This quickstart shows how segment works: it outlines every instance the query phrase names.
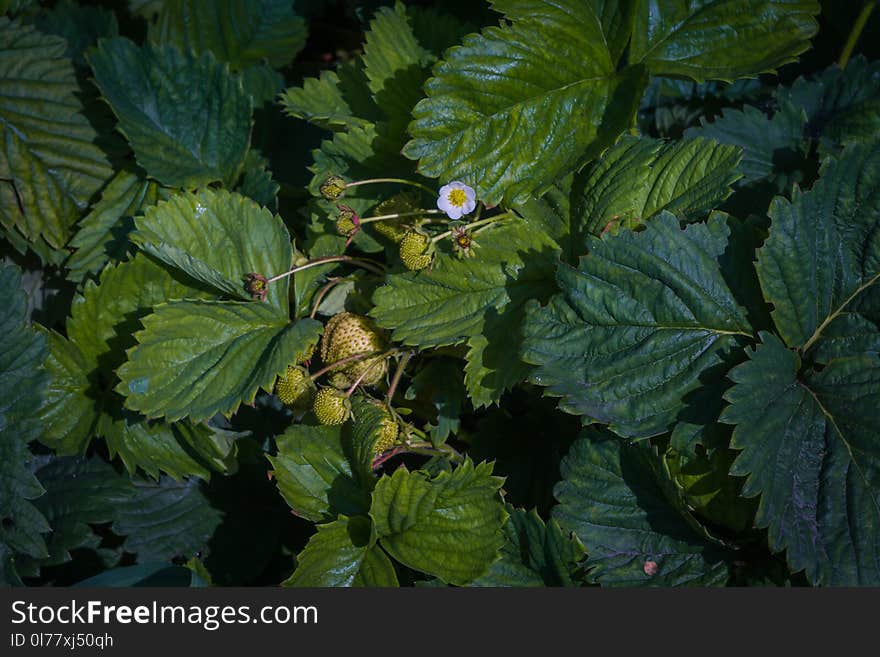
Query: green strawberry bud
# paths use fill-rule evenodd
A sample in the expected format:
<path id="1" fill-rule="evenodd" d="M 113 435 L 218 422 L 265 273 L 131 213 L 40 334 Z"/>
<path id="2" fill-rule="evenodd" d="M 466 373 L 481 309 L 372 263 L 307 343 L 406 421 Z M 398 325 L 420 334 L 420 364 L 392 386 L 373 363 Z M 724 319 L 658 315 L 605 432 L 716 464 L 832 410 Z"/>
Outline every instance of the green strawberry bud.
<path id="1" fill-rule="evenodd" d="M 339 176 L 331 175 L 321 185 L 319 189 L 322 196 L 329 201 L 335 201 L 343 195 L 347 185 L 346 181 Z"/>
<path id="2" fill-rule="evenodd" d="M 360 229 L 360 218 L 352 208 L 342 205 L 338 205 L 339 213 L 335 226 L 337 231 L 341 236 L 347 237 L 351 237 Z"/>

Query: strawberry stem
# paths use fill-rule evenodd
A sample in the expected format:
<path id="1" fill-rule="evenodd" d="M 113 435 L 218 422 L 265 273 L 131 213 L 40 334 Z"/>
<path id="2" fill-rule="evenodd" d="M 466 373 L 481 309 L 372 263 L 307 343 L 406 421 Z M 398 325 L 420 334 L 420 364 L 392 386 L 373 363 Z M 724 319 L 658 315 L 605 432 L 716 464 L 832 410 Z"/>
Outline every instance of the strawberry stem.
<path id="1" fill-rule="evenodd" d="M 409 185 L 420 189 L 432 195 L 436 196 L 437 192 L 420 183 L 404 179 L 394 178 L 377 178 L 373 179 L 369 179 L 352 182 L 345 185 L 346 189 L 362 185 L 378 183 L 396 183 Z"/>
<path id="2" fill-rule="evenodd" d="M 412 357 L 414 352 L 406 352 L 403 356 L 399 363 L 387 393 L 386 398 L 388 405 L 390 406 L 395 392 L 404 372 L 405 368 Z"/>
<path id="3" fill-rule="evenodd" d="M 313 267 L 334 262 L 345 262 L 349 264 L 363 268 L 379 275 L 384 275 L 384 270 L 378 263 L 368 260 L 345 255 L 340 255 L 336 256 L 329 256 L 316 259 L 294 268 L 288 271 L 270 278 L 266 282 L 269 284 L 283 278 Z"/>
<path id="4" fill-rule="evenodd" d="M 467 230 L 471 230 L 476 227 L 481 226 L 486 226 L 510 217 L 511 213 L 506 213 L 466 224 L 460 226 Z M 434 243 L 438 242 L 452 235 L 454 231 L 453 230 L 449 230 L 432 238 L 431 242 Z"/>
<path id="5" fill-rule="evenodd" d="M 379 221 L 416 216 L 443 214 L 441 210 L 435 210 L 427 209 L 417 211 L 407 212 L 377 216 L 360 219 L 360 224 L 364 224 Z"/>
<path id="6" fill-rule="evenodd" d="M 407 453 L 431 456 L 444 456 L 456 463 L 463 463 L 464 457 L 452 447 L 445 443 L 436 447 L 429 442 L 426 442 L 398 445 L 379 455 L 373 460 L 372 469 L 376 470 L 385 462 L 397 455 Z"/>

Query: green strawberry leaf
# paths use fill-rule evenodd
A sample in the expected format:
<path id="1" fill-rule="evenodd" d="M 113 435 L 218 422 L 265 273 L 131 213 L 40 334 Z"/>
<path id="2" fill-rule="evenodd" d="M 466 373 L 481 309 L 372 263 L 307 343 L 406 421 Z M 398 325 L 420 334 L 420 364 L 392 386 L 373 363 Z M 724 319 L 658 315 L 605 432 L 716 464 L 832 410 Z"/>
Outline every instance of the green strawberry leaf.
<path id="1" fill-rule="evenodd" d="M 731 193 L 731 186 L 740 176 L 736 169 L 742 153 L 739 149 L 704 139 L 684 140 L 666 143 L 646 138 L 624 137 L 599 160 L 574 179 L 577 200 L 572 215 L 572 231 L 578 253 L 587 235 L 598 235 L 613 224 L 642 223 L 665 210 L 683 219 L 691 221 L 701 217 L 724 201 Z"/>
<path id="2" fill-rule="evenodd" d="M 150 30 L 150 39 L 158 44 L 174 44 L 181 51 L 192 50 L 198 54 L 210 50 L 219 61 L 227 63 L 237 71 L 267 60 L 273 67 L 281 68 L 290 63 L 306 43 L 306 22 L 296 15 L 291 2 L 282 0 L 166 0 L 162 4 L 157 23 Z"/>
<path id="3" fill-rule="evenodd" d="M 114 501 L 115 519 L 112 526 L 113 533 L 126 537 L 122 550 L 137 555 L 138 563 L 169 562 L 178 557 L 187 559 L 207 552 L 208 542 L 222 519 L 221 512 L 213 508 L 201 489 L 199 478 L 177 481 L 163 476 L 158 481 L 137 479 L 131 480 L 127 493 Z"/>
<path id="4" fill-rule="evenodd" d="M 743 175 L 742 184 L 753 184 L 768 180 L 777 192 L 787 191 L 794 179 L 794 167 L 803 161 L 807 150 L 804 134 L 806 119 L 803 109 L 798 105 L 786 102 L 770 117 L 754 107 L 748 106 L 739 109 L 727 109 L 711 123 L 701 120 L 701 127 L 688 129 L 685 134 L 690 137 L 701 136 L 741 148 L 743 156 L 739 169 Z"/>
<path id="5" fill-rule="evenodd" d="M 590 555 L 586 563 L 589 581 L 610 586 L 698 586 L 723 585 L 728 577 L 728 565 L 733 555 L 705 532 L 690 515 L 684 502 L 676 492 L 661 461 L 651 448 L 627 443 L 610 435 L 600 434 L 581 438 L 573 446 L 562 464 L 563 480 L 557 484 L 554 492 L 560 504 L 552 512 L 563 531 L 569 531 L 579 538 Z"/>
<path id="6" fill-rule="evenodd" d="M 46 490 L 46 494 L 36 501 L 37 507 L 49 522 L 52 532 L 48 538 L 48 557 L 27 562 L 26 567 L 30 573 L 36 574 L 36 568 L 59 565 L 71 560 L 71 551 L 77 549 L 95 550 L 107 566 L 114 565 L 120 555 L 100 547 L 102 539 L 90 525 L 113 522 L 116 512 L 115 500 L 127 494 L 130 485 L 127 478 L 119 475 L 109 464 L 96 457 L 90 459 L 63 457 L 51 459 L 36 471 L 36 475 Z"/>
<path id="7" fill-rule="evenodd" d="M 463 45 L 448 50 L 424 87 L 428 97 L 416 104 L 410 129 L 413 139 L 405 147 L 404 154 L 419 161 L 419 171 L 427 176 L 468 182 L 487 205 L 498 205 L 502 200 L 524 202 L 529 193 L 538 192 L 595 156 L 632 122 L 647 80 L 642 66 L 618 72 L 617 63 L 625 39 L 610 40 L 628 32 L 632 14 L 628 7 L 600 7 L 598 2 L 506 0 L 492 4 L 512 21 L 465 38 Z"/>
<path id="8" fill-rule="evenodd" d="M 431 430 L 432 441 L 438 445 L 446 441 L 449 436 L 458 432 L 460 424 L 460 418 L 466 399 L 466 391 L 459 362 L 447 358 L 430 360 L 412 379 L 411 384 L 405 395 L 407 401 L 418 400 L 429 403 L 436 414 L 436 423 Z"/>
<path id="9" fill-rule="evenodd" d="M 123 169 L 118 172 L 102 191 L 100 200 L 93 205 L 89 213 L 80 221 L 77 231 L 68 244 L 75 249 L 65 263 L 70 280 L 81 281 L 88 276 L 97 274 L 111 260 L 124 260 L 130 246 L 129 235 L 134 227 L 134 217 L 146 208 L 154 205 L 168 195 L 168 191 L 153 181 L 149 181 L 131 170 Z"/>
<path id="10" fill-rule="evenodd" d="M 806 193 L 795 192 L 791 201 L 777 197 L 768 211 L 772 221 L 769 238 L 758 252 L 757 271 L 765 297 L 773 306 L 772 316 L 779 334 L 789 347 L 798 347 L 806 351 L 821 339 L 826 328 L 843 314 L 852 312 L 858 298 L 880 283 L 880 186 L 880 141 L 867 144 L 854 144 L 844 150 L 839 159 L 827 159 L 823 165 L 819 181 Z M 838 337 L 841 327 L 838 323 L 836 330 Z"/>
<path id="11" fill-rule="evenodd" d="M 113 456 L 118 454 L 132 474 L 139 467 L 154 478 L 163 471 L 178 479 L 192 474 L 208 479 L 211 469 L 227 470 L 218 452 L 229 453 L 213 430 L 181 423 L 173 427 L 160 423 L 148 424 L 144 417 L 123 409 L 123 398 L 111 391 L 118 380 L 116 370 L 126 359 L 125 350 L 135 344 L 133 335 L 140 326 L 140 320 L 156 305 L 172 298 L 205 296 L 204 290 L 174 276 L 142 253 L 130 261 L 104 269 L 98 283 L 87 281 L 82 294 L 74 298 L 67 326 L 68 339 L 49 331 L 50 354 L 47 363 L 50 379 L 42 411 L 45 423 L 41 441 L 61 454 L 83 454 L 94 436 L 104 437 Z"/>
<path id="12" fill-rule="evenodd" d="M 45 259 L 49 259 L 51 252 L 64 246 L 72 233 L 72 227 L 93 196 L 113 174 L 106 154 L 96 144 L 98 135 L 83 112 L 82 94 L 71 61 L 64 56 L 67 46 L 65 41 L 0 17 L 0 122 L 4 126 L 0 135 L 0 221 L 2 233 L 22 249 L 26 243 Z"/>
<path id="13" fill-rule="evenodd" d="M 384 476 L 377 482 L 370 512 L 380 544 L 394 559 L 416 570 L 436 576 L 452 584 L 464 585 L 482 575 L 497 558 L 503 543 L 502 527 L 507 515 L 497 493 L 504 480 L 491 476 L 492 464 L 485 463 L 475 466 L 469 459 L 451 472 L 442 472 L 432 478 L 422 471 L 410 472 L 400 468 L 391 476 Z"/>
<path id="14" fill-rule="evenodd" d="M 245 285 L 245 277 L 252 272 L 269 277 L 289 271 L 292 260 L 291 238 L 281 218 L 243 196 L 222 190 L 203 190 L 196 194 L 181 193 L 147 210 L 144 215 L 136 220 L 137 228 L 131 239 L 148 253 L 222 293 L 238 299 L 251 299 Z M 269 285 L 265 303 L 280 314 L 287 315 L 289 279 L 285 277 Z"/>
<path id="15" fill-rule="evenodd" d="M 535 510 L 528 512 L 508 506 L 509 517 L 504 526 L 506 541 L 501 551 L 501 559 L 491 565 L 488 572 L 474 581 L 471 586 L 501 587 L 506 586 L 578 586 L 576 577 L 579 561 L 585 557 L 584 549 L 576 537 L 566 536 L 554 518 L 545 524 Z"/>
<path id="16" fill-rule="evenodd" d="M 614 238 L 590 239 L 589 254 L 582 258 L 577 269 L 561 263 L 556 277 L 562 291 L 544 308 L 532 301 L 527 309 L 523 358 L 538 367 L 531 376 L 532 381 L 547 387 L 549 394 L 562 397 L 560 409 L 608 425 L 622 436 L 640 439 L 668 431 L 686 405 L 686 396 L 701 385 L 701 378 L 724 367 L 726 356 L 753 333 L 745 314 L 725 281 L 718 259 L 726 249 L 729 230 L 723 217 L 715 216 L 705 224 L 693 224 L 682 230 L 674 217 L 663 212 L 641 233 L 624 231 Z"/>
<path id="17" fill-rule="evenodd" d="M 864 585 L 877 586 L 880 581 L 877 565 L 880 554 L 880 451 L 876 438 L 880 433 L 880 359 L 876 353 L 832 359 L 821 372 L 800 373 L 801 359 L 772 334 L 761 333 L 762 344 L 749 353 L 750 360 L 733 369 L 729 375 L 735 384 L 725 395 L 730 404 L 721 417 L 724 422 L 736 425 L 731 446 L 741 450 L 731 470 L 733 475 L 748 476 L 742 492 L 746 497 L 761 495 L 756 520 L 758 527 L 768 527 L 771 550 L 785 552 L 792 571 L 805 570 L 810 581 L 817 585 L 846 586 Z"/>
<path id="18" fill-rule="evenodd" d="M 332 71 L 322 71 L 318 78 L 306 78 L 301 87 L 291 87 L 282 93 L 280 102 L 286 114 L 292 117 L 302 119 L 328 130 L 337 130 L 356 127 L 364 128 L 372 123 L 368 120 L 357 116 L 346 98 L 346 91 L 343 87 L 343 81 L 337 73 Z M 342 67 L 353 67 L 353 64 L 343 64 Z M 363 81 L 364 88 L 367 82 Z"/>
<path id="19" fill-rule="evenodd" d="M 552 272 L 556 265 L 557 247 L 546 235 L 515 218 L 480 235 L 479 256 L 471 259 L 459 259 L 447 256 L 439 257 L 432 270 L 389 275 L 385 286 L 378 288 L 374 295 L 375 308 L 371 312 L 381 327 L 393 329 L 392 337 L 395 341 L 424 348 L 468 342 L 466 386 L 475 406 L 483 406 L 497 401 L 505 390 L 525 378 L 528 369 L 516 356 L 520 342 L 520 327 L 523 305 L 530 299 L 547 297 L 552 291 Z"/>
<path id="20" fill-rule="evenodd" d="M 46 362 L 46 368 L 49 375 L 49 383 L 46 389 L 41 410 L 43 429 L 40 441 L 61 455 L 83 454 L 92 439 L 100 408 L 97 404 L 98 392 L 88 377 L 95 366 L 77 345 L 54 331 L 46 331 L 49 352 Z"/>
<path id="21" fill-rule="evenodd" d="M 112 11 L 100 7 L 86 6 L 79 6 L 72 0 L 62 0 L 49 9 L 44 9 L 35 17 L 35 25 L 41 32 L 59 36 L 67 41 L 65 56 L 71 58 L 77 67 L 86 67 L 83 54 L 88 48 L 94 46 L 99 38 L 112 38 L 118 36 L 118 22 L 116 16 Z"/>
<path id="22" fill-rule="evenodd" d="M 862 55 L 851 58 L 843 71 L 835 64 L 813 79 L 798 78 L 789 89 L 781 88 L 777 94 L 781 102 L 786 102 L 804 111 L 808 119 L 807 128 L 808 135 L 819 135 L 820 152 L 834 152 L 847 141 L 868 141 L 873 139 L 880 128 L 880 63 L 867 61 Z"/>
<path id="23" fill-rule="evenodd" d="M 119 120 L 119 129 L 128 139 L 138 162 L 150 177 L 170 187 L 199 187 L 215 181 L 233 182 L 249 147 L 252 102 L 239 82 L 229 74 L 227 65 L 218 63 L 210 52 L 197 56 L 190 51 L 180 52 L 171 46 L 158 47 L 148 44 L 140 48 L 124 37 L 103 41 L 87 55 L 98 87 Z"/>
<path id="24" fill-rule="evenodd" d="M 161 304 L 142 321 L 144 329 L 135 335 L 138 345 L 129 352 L 129 360 L 117 370 L 121 381 L 116 390 L 126 398 L 126 406 L 152 417 L 165 417 L 169 422 L 187 417 L 197 421 L 208 419 L 217 413 L 232 414 L 242 403 L 251 404 L 260 388 L 268 392 L 273 389 L 276 377 L 284 372 L 289 364 L 300 361 L 315 346 L 323 326 L 315 320 L 303 319 L 292 323 L 275 309 L 258 302 L 191 301 L 185 300 Z"/>
<path id="25" fill-rule="evenodd" d="M 34 558 L 46 557 L 47 549 L 42 535 L 50 530 L 46 520 L 33 504 L 43 493 L 43 488 L 26 464 L 32 457 L 27 444 L 40 434 L 41 422 L 38 414 L 41 399 L 47 380 L 44 364 L 47 354 L 47 343 L 45 337 L 28 326 L 27 299 L 21 287 L 21 274 L 15 266 L 3 264 L 0 268 L 0 294 L 4 300 L 0 314 L 0 436 L 0 547 L 3 551 L 0 555 L 0 585 L 17 582 L 14 553 L 22 553 Z"/>
<path id="26" fill-rule="evenodd" d="M 460 18 L 439 8 L 428 6 L 412 6 L 406 7 L 415 37 L 419 44 L 433 54 L 439 56 L 448 48 L 460 43 L 464 37 L 475 29 L 472 24 L 461 22 Z"/>
<path id="27" fill-rule="evenodd" d="M 256 149 L 250 149 L 246 157 L 244 166 L 245 170 L 238 184 L 236 191 L 273 212 L 277 211 L 278 202 L 277 197 L 280 190 L 280 185 L 274 178 L 267 159 Z"/>
<path id="28" fill-rule="evenodd" d="M 428 67 L 436 60 L 432 54 L 420 46 L 414 34 L 404 4 L 396 1 L 394 8 L 382 7 L 376 13 L 365 36 L 364 51 L 362 59 L 369 89 L 376 104 L 381 108 L 390 124 L 389 130 L 391 134 L 400 134 L 405 130 L 413 108 L 422 96 L 421 90 L 428 73 Z"/>
<path id="29" fill-rule="evenodd" d="M 630 47 L 630 59 L 635 62 L 643 62 L 653 74 L 678 77 L 687 76 L 701 82 L 707 79 L 732 81 L 737 78 L 754 76 L 760 73 L 773 72 L 779 67 L 793 61 L 810 47 L 809 39 L 819 30 L 815 17 L 820 11 L 819 2 L 810 0 L 702 0 L 687 2 L 667 2 L 660 0 L 645 0 L 637 3 L 635 26 Z"/>
<path id="30" fill-rule="evenodd" d="M 370 468 L 372 452 L 365 459 L 359 454 L 349 432 L 341 427 L 298 425 L 290 426 L 287 431 L 276 439 L 278 450 L 277 455 L 268 457 L 274 469 L 274 475 L 282 496 L 296 515 L 318 522 L 335 519 L 338 515 L 360 515 L 368 512 L 370 503 L 369 493 L 372 482 L 366 482 L 361 477 L 365 468 Z"/>
<path id="31" fill-rule="evenodd" d="M 372 521 L 366 516 L 342 517 L 337 521 L 317 526 L 317 534 L 312 536 L 304 550 L 297 557 L 297 567 L 292 576 L 282 585 L 300 587 L 334 587 L 367 586 L 396 587 L 398 583 L 394 568 L 390 560 L 376 544 L 376 536 Z"/>

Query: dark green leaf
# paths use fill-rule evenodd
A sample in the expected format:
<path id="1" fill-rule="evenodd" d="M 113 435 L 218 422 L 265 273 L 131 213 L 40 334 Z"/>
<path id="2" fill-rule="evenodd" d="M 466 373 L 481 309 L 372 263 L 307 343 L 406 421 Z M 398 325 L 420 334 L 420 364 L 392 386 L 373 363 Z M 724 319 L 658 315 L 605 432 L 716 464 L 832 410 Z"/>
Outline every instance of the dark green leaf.
<path id="1" fill-rule="evenodd" d="M 74 224 L 93 196 L 113 174 L 107 157 L 96 144 L 98 134 L 85 116 L 73 65 L 64 55 L 67 45 L 63 39 L 43 34 L 0 16 L 0 121 L 3 127 L 0 154 L 0 222 L 11 240 L 24 238 L 43 256 L 48 249 L 64 247 Z"/>
<path id="2" fill-rule="evenodd" d="M 731 194 L 731 186 L 740 176 L 736 169 L 742 153 L 739 149 L 704 139 L 685 140 L 667 143 L 645 138 L 624 137 L 597 162 L 590 166 L 573 184 L 580 197 L 574 209 L 571 229 L 576 238 L 575 250 L 580 250 L 586 235 L 598 235 L 612 223 L 643 222 L 665 210 L 683 219 L 694 220 L 716 207 Z"/>
<path id="3" fill-rule="evenodd" d="M 534 510 L 530 511 L 508 507 L 509 518 L 504 526 L 506 541 L 501 553 L 501 559 L 493 564 L 487 573 L 473 582 L 471 586 L 488 586 L 492 587 L 511 586 L 576 586 L 575 574 L 578 569 L 578 562 L 585 557 L 584 550 L 579 540 L 565 535 L 554 518 L 545 524 Z"/>
<path id="4" fill-rule="evenodd" d="M 608 424 L 623 436 L 642 439 L 668 430 L 685 406 L 685 395 L 698 388 L 707 372 L 724 367 L 724 356 L 752 332 L 745 315 L 724 280 L 717 260 L 725 251 L 729 230 L 721 216 L 681 229 L 676 219 L 665 212 L 649 223 L 644 233 L 623 232 L 614 238 L 590 239 L 590 254 L 582 258 L 578 269 L 561 264 L 556 277 L 563 292 L 542 309 L 534 301 L 526 313 L 524 359 L 538 366 L 531 380 L 547 387 L 550 394 L 562 397 L 560 409 Z"/>
<path id="5" fill-rule="evenodd" d="M 156 183 L 145 179 L 136 173 L 125 169 L 118 172 L 103 190 L 100 200 L 94 204 L 90 212 L 81 221 L 69 244 L 75 251 L 66 262 L 69 279 L 79 281 L 90 275 L 96 274 L 111 260 L 123 260 L 129 248 L 129 234 L 134 228 L 133 217 L 168 195 L 167 191 Z"/>
<path id="6" fill-rule="evenodd" d="M 217 62 L 209 52 L 197 57 L 190 50 L 182 54 L 173 47 L 146 45 L 140 48 L 126 38 L 103 40 L 87 57 L 92 67 L 97 85 L 119 120 L 119 129 L 129 140 L 138 162 L 150 176 L 165 185 L 175 187 L 198 187 L 217 181 L 232 182 L 249 148 L 251 101 L 237 80 L 230 75 L 227 66 Z"/>
<path id="7" fill-rule="evenodd" d="M 672 483 L 668 480 L 658 458 L 649 447 L 629 445 L 614 437 L 600 434 L 577 441 L 563 463 L 563 479 L 554 490 L 559 503 L 553 513 L 563 530 L 573 532 L 582 542 L 588 553 L 589 578 L 597 583 L 614 586 L 641 586 L 724 585 L 728 576 L 728 561 L 732 555 L 709 537 L 690 516 L 682 500 L 671 493 Z"/>
<path id="8" fill-rule="evenodd" d="M 772 334 L 762 333 L 762 344 L 749 353 L 750 360 L 732 370 L 729 377 L 736 383 L 725 396 L 731 403 L 722 416 L 724 422 L 735 424 L 732 447 L 742 450 L 730 471 L 736 475 L 749 475 L 742 492 L 746 497 L 761 495 L 756 520 L 758 527 L 768 527 L 770 546 L 774 551 L 787 550 L 786 557 L 793 571 L 804 570 L 812 583 L 835 586 L 878 585 L 880 579 L 880 447 L 876 439 L 880 432 L 880 360 L 876 353 L 833 360 L 820 372 L 799 375 L 800 358 Z"/>
<path id="9" fill-rule="evenodd" d="M 106 587 L 202 587 L 207 585 L 198 575 L 188 568 L 181 566 L 174 566 L 167 563 L 150 563 L 109 569 L 95 576 L 79 582 L 72 586 L 85 588 Z"/>
<path id="10" fill-rule="evenodd" d="M 192 474 L 207 478 L 211 469 L 225 470 L 227 466 L 217 452 L 223 450 L 211 430 L 180 423 L 173 427 L 159 423 L 148 424 L 143 416 L 122 409 L 123 399 L 110 391 L 117 381 L 116 370 L 126 357 L 125 350 L 135 344 L 133 335 L 140 325 L 140 319 L 156 305 L 172 297 L 201 297 L 205 292 L 173 277 L 167 270 L 140 253 L 133 260 L 104 269 L 98 284 L 88 281 L 82 295 L 75 297 L 67 327 L 69 340 L 53 332 L 49 334 L 50 354 L 47 364 L 51 377 L 43 410 L 46 425 L 41 440 L 61 454 L 79 454 L 84 452 L 93 436 L 104 436 L 112 455 L 120 455 L 129 471 L 133 473 L 139 467 L 152 476 L 158 476 L 160 469 L 178 479 Z"/>
<path id="11" fill-rule="evenodd" d="M 700 136 L 742 148 L 743 157 L 739 168 L 743 175 L 743 183 L 749 184 L 765 181 L 771 182 L 778 191 L 787 191 L 791 184 L 794 165 L 803 161 L 807 147 L 804 137 L 806 117 L 802 109 L 793 103 L 783 103 L 779 110 L 770 117 L 754 107 L 746 106 L 741 110 L 727 109 L 711 123 L 703 121 L 701 127 L 686 131 L 687 136 Z"/>
<path id="12" fill-rule="evenodd" d="M 172 43 L 182 51 L 189 49 L 199 53 L 210 50 L 219 61 L 228 63 L 238 71 L 267 59 L 273 67 L 285 67 L 306 44 L 306 22 L 294 13 L 293 4 L 288 0 L 165 0 L 162 5 L 158 21 L 150 32 L 150 39 L 159 44 Z"/>
<path id="13" fill-rule="evenodd" d="M 170 561 L 177 557 L 189 558 L 205 551 L 209 540 L 222 518 L 220 512 L 213 508 L 202 492 L 198 478 L 178 482 L 166 476 L 156 480 L 132 480 L 130 487 L 125 495 L 113 501 L 116 515 L 112 528 L 115 533 L 126 538 L 122 549 L 136 555 L 140 563 Z"/>
<path id="14" fill-rule="evenodd" d="M 795 61 L 797 56 L 810 47 L 809 39 L 817 33 L 819 27 L 814 17 L 821 11 L 819 3 L 812 0 L 700 0 L 685 2 L 668 2 L 664 0 L 640 0 L 630 50 L 631 60 L 645 63 L 654 75 L 687 76 L 699 81 L 714 79 L 731 81 L 737 78 L 754 76 L 760 73 L 771 72 L 782 65 Z"/>
<path id="15" fill-rule="evenodd" d="M 410 131 L 414 138 L 405 148 L 406 156 L 419 160 L 419 171 L 428 176 L 464 181 L 475 188 L 478 198 L 493 206 L 505 200 L 523 202 L 529 193 L 542 190 L 607 147 L 618 134 L 632 123 L 646 80 L 641 66 L 617 72 L 617 60 L 626 38 L 611 40 L 607 36 L 627 34 L 626 6 L 601 7 L 602 2 L 507 0 L 492 4 L 514 21 L 465 38 L 463 45 L 449 50 L 424 87 L 428 96 L 415 107 Z"/>
<path id="16" fill-rule="evenodd" d="M 43 365 L 47 352 L 46 338 L 28 325 L 26 296 L 21 288 L 21 273 L 14 265 L 0 265 L 0 295 L 5 301 L 0 307 L 0 541 L 0 582 L 16 579 L 15 568 L 11 563 L 13 553 L 19 552 L 35 558 L 47 556 L 45 541 L 41 535 L 49 530 L 46 520 L 32 503 L 43 494 L 43 488 L 27 466 L 31 456 L 27 444 L 40 433 L 41 423 L 38 413 L 47 378 Z"/>
<path id="17" fill-rule="evenodd" d="M 316 522 L 334 519 L 338 514 L 355 515 L 366 513 L 370 506 L 369 489 L 358 477 L 364 465 L 357 460 L 353 444 L 346 432 L 341 427 L 293 425 L 281 436 L 277 437 L 278 455 L 268 457 L 272 464 L 280 492 L 295 514 Z M 366 465 L 367 469 L 372 459 L 368 458 Z"/>
<path id="18" fill-rule="evenodd" d="M 775 198 L 769 212 L 772 222 L 769 238 L 758 252 L 757 271 L 765 297 L 773 306 L 772 316 L 780 335 L 788 346 L 808 349 L 821 337 L 825 329 L 842 313 L 853 310 L 851 304 L 880 280 L 880 142 L 853 145 L 844 150 L 839 159 L 826 160 L 820 179 L 808 193 L 795 192 L 790 202 L 783 198 Z"/>
<path id="19" fill-rule="evenodd" d="M 872 140 L 880 127 L 880 63 L 867 61 L 863 56 L 856 56 L 850 60 L 843 71 L 835 64 L 811 81 L 800 77 L 789 89 L 780 89 L 778 93 L 780 100 L 803 110 L 808 118 L 807 130 L 811 136 L 819 135 L 821 150 L 833 152 L 846 141 Z"/>
<path id="20" fill-rule="evenodd" d="M 83 54 L 86 49 L 96 44 L 99 38 L 111 38 L 118 35 L 118 26 L 116 15 L 111 11 L 100 7 L 86 6 L 79 6 L 71 0 L 61 0 L 49 10 L 43 10 L 36 18 L 35 25 L 42 32 L 64 38 L 67 42 L 66 56 L 73 60 L 77 66 L 86 66 Z"/>
<path id="21" fill-rule="evenodd" d="M 52 459 L 35 473 L 46 490 L 46 494 L 35 502 L 38 508 L 48 521 L 53 531 L 48 539 L 49 556 L 37 562 L 39 566 L 59 565 L 71 559 L 70 550 L 85 549 L 97 550 L 102 540 L 93 530 L 91 524 L 108 523 L 115 519 L 116 509 L 115 501 L 128 493 L 130 484 L 126 478 L 117 474 L 111 466 L 98 458 L 87 459 L 65 457 Z"/>

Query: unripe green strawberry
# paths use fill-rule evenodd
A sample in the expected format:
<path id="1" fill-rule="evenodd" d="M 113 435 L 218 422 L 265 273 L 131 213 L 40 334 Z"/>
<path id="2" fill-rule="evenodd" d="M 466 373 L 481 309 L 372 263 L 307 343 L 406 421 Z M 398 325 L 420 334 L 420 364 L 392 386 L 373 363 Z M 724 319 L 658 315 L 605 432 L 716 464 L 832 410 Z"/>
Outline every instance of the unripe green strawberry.
<path id="1" fill-rule="evenodd" d="M 372 223 L 373 228 L 381 235 L 395 243 L 399 243 L 407 233 L 407 229 L 400 218 L 392 220 L 385 220 Z"/>
<path id="2" fill-rule="evenodd" d="M 379 454 L 391 448 L 396 442 L 398 437 L 399 429 L 398 425 L 386 407 L 379 402 L 369 402 L 383 410 L 383 416 L 379 435 L 374 445 L 374 453 Z"/>
<path id="3" fill-rule="evenodd" d="M 296 410 L 304 411 L 311 405 L 315 387 L 308 372 L 304 368 L 293 365 L 289 365 L 285 374 L 276 380 L 276 394 L 284 404 Z"/>
<path id="4" fill-rule="evenodd" d="M 370 318 L 346 312 L 334 316 L 327 322 L 321 341 L 321 357 L 325 364 L 329 365 L 357 354 L 380 352 L 386 350 L 386 342 L 383 334 Z M 377 384 L 383 377 L 387 369 L 387 360 L 382 356 L 373 356 L 350 364 L 333 372 L 330 379 L 332 385 L 339 388 L 348 388 L 363 374 L 361 383 L 368 386 Z"/>
<path id="5" fill-rule="evenodd" d="M 313 410 L 318 421 L 324 425 L 341 425 L 350 417 L 351 411 L 351 406 L 350 401 L 344 393 L 334 388 L 321 388 L 315 396 L 313 404 Z"/>
<path id="6" fill-rule="evenodd" d="M 413 212 L 419 210 L 419 194 L 410 192 L 403 192 L 389 198 L 379 204 L 372 213 L 373 217 Z M 380 221 L 371 223 L 374 229 L 380 234 L 395 243 L 400 243 L 416 217 L 405 217 Z"/>
<path id="7" fill-rule="evenodd" d="M 423 269 L 430 265 L 432 258 L 429 248 L 431 244 L 431 240 L 426 234 L 413 230 L 407 232 L 400 243 L 399 252 L 402 262 L 409 270 L 416 271 Z"/>
<path id="8" fill-rule="evenodd" d="M 396 421 L 386 405 L 375 399 L 366 399 L 367 403 L 379 409 L 382 413 L 382 418 L 379 428 L 379 433 L 373 446 L 373 453 L 380 454 L 392 448 L 397 441 L 397 436 L 400 430 L 397 425 Z"/>

